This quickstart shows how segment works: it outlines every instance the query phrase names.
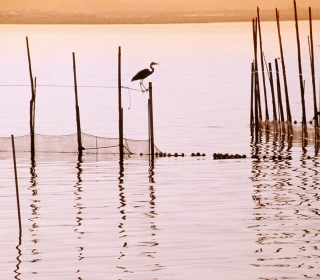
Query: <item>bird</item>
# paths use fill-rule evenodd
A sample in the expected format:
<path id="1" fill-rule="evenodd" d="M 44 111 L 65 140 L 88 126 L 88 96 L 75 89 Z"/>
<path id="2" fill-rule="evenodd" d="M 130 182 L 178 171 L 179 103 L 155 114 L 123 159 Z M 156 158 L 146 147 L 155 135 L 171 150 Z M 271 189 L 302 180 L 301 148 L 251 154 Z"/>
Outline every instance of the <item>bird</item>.
<path id="1" fill-rule="evenodd" d="M 140 85 L 142 92 L 147 91 L 149 90 L 143 85 L 143 80 L 153 73 L 154 71 L 153 65 L 158 65 L 158 63 L 152 62 L 150 65 L 151 70 L 147 68 L 140 71 L 132 78 L 131 82 L 136 80 L 140 80 Z"/>

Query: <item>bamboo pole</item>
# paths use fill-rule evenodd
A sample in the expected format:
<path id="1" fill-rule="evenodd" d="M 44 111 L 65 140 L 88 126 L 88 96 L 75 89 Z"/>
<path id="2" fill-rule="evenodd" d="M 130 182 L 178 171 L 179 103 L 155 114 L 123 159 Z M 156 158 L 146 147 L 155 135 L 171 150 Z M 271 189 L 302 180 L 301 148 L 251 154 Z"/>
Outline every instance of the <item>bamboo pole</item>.
<path id="1" fill-rule="evenodd" d="M 282 102 L 281 92 L 280 79 L 278 63 L 278 61 L 276 58 L 275 61 L 276 74 L 277 90 L 278 101 L 279 115 L 279 120 L 282 124 L 284 121 L 284 116 Z"/>
<path id="2" fill-rule="evenodd" d="M 254 60 L 255 70 L 254 68 L 255 74 L 255 94 L 257 99 L 258 111 L 258 115 L 261 120 L 262 120 L 261 104 L 260 99 L 259 77 L 258 72 L 257 46 L 257 19 L 253 19 L 252 21 L 253 25 L 253 34 L 254 52 Z M 257 123 L 256 124 L 257 126 Z"/>
<path id="3" fill-rule="evenodd" d="M 297 12 L 296 1 L 294 0 L 294 4 L 295 22 L 296 31 L 297 45 L 298 57 L 299 75 L 300 86 L 301 96 L 302 114 L 302 125 L 306 125 L 306 115 L 305 108 L 304 89 L 304 85 L 302 73 L 301 58 L 300 44 L 299 33 L 298 23 Z"/>
<path id="4" fill-rule="evenodd" d="M 32 71 L 31 59 L 29 46 L 28 37 L 26 37 L 26 41 L 28 60 L 29 72 L 31 87 L 31 91 L 30 110 L 30 122 L 29 120 L 30 125 L 30 129 L 31 145 L 31 159 L 33 163 L 35 156 L 35 134 L 34 136 L 35 128 L 35 122 L 34 124 L 35 116 L 34 118 L 35 110 L 35 89 Z"/>
<path id="5" fill-rule="evenodd" d="M 265 105 L 265 119 L 268 120 L 269 120 L 269 116 L 268 107 L 267 97 L 266 86 L 264 69 L 263 56 L 262 40 L 261 27 L 260 22 L 260 18 L 259 7 L 257 7 L 257 19 L 259 35 L 260 49 L 260 51 L 261 67 L 263 82 L 264 95 Z"/>
<path id="6" fill-rule="evenodd" d="M 310 56 L 311 71 L 312 79 L 313 96 L 314 110 L 314 116 L 316 141 L 317 139 L 317 129 L 319 125 L 318 122 L 318 113 L 316 97 L 316 92 L 315 77 L 314 58 L 314 51 L 313 40 L 312 21 L 312 16 L 311 7 L 309 7 L 309 16 L 310 36 L 309 44 Z"/>
<path id="7" fill-rule="evenodd" d="M 283 50 L 280 29 L 279 11 L 276 8 L 276 17 L 277 23 L 278 35 L 280 50 L 281 60 L 283 76 L 284 87 L 285 93 L 286 105 L 287 117 L 287 121 L 292 122 L 292 119 L 290 106 L 288 90 L 286 74 L 286 70 L 285 66 Z"/>
<path id="8" fill-rule="evenodd" d="M 153 105 L 152 88 L 152 84 L 153 83 L 149 82 L 149 103 L 150 103 L 149 107 L 150 131 L 150 150 L 151 160 L 154 160 L 154 134 L 153 117 Z"/>
<path id="9" fill-rule="evenodd" d="M 77 81 L 76 74 L 76 67 L 75 54 L 74 52 L 72 53 L 73 57 L 73 63 L 74 81 L 75 99 L 76 116 L 77 128 L 77 133 L 78 149 L 79 157 L 83 156 L 82 155 L 82 150 L 84 150 L 83 146 L 82 145 L 81 130 L 80 113 L 78 101 Z"/>
<path id="10" fill-rule="evenodd" d="M 251 66 L 251 90 L 250 107 L 250 124 L 251 134 L 253 130 L 254 118 L 253 104 L 254 98 L 254 64 L 252 61 Z"/>
<path id="11" fill-rule="evenodd" d="M 19 224 L 20 236 L 22 232 L 21 217 L 20 205 L 19 196 L 18 179 L 17 172 L 16 160 L 15 149 L 14 136 L 12 135 L 11 134 L 12 146 L 13 155 L 14 171 L 15 177 L 16 195 L 17 204 L 18 216 Z"/>
<path id="12" fill-rule="evenodd" d="M 119 152 L 120 160 L 124 159 L 123 158 L 123 110 L 122 106 L 121 87 L 121 46 L 119 46 L 118 51 L 118 102 L 119 120 Z"/>
<path id="13" fill-rule="evenodd" d="M 272 69 L 272 65 L 271 63 L 267 64 L 269 65 L 269 78 L 271 91 L 272 97 L 273 114 L 273 119 L 276 120 L 277 120 L 277 114 L 275 98 L 274 88 L 273 79 Z"/>

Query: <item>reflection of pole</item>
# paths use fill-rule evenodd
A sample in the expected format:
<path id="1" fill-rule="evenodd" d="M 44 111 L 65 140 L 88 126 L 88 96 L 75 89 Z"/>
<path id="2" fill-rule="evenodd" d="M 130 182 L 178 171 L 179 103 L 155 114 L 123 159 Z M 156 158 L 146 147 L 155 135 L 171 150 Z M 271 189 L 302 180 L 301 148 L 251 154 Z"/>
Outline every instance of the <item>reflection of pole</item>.
<path id="1" fill-rule="evenodd" d="M 78 101 L 77 83 L 76 74 L 76 66 L 75 57 L 75 53 L 73 52 L 73 62 L 74 80 L 75 98 L 76 113 L 77 131 L 78 149 L 79 156 L 82 156 L 82 152 L 83 148 L 82 145 L 81 132 L 80 115 Z"/>
<path id="2" fill-rule="evenodd" d="M 151 159 L 154 160 L 154 138 L 153 121 L 153 108 L 152 91 L 152 84 L 153 83 L 149 82 L 149 107 L 149 126 L 150 136 L 149 134 L 150 151 Z"/>
<path id="3" fill-rule="evenodd" d="M 21 217 L 20 210 L 19 193 L 18 185 L 17 168 L 16 163 L 15 148 L 14 137 L 15 136 L 11 135 L 12 145 L 13 156 L 14 168 L 15 179 L 16 191 L 16 195 L 17 203 L 18 215 L 19 223 L 20 235 L 22 232 Z"/>
<path id="4" fill-rule="evenodd" d="M 118 54 L 118 102 L 119 120 L 119 152 L 120 160 L 123 159 L 123 110 L 122 106 L 121 89 L 121 48 L 119 45 Z"/>

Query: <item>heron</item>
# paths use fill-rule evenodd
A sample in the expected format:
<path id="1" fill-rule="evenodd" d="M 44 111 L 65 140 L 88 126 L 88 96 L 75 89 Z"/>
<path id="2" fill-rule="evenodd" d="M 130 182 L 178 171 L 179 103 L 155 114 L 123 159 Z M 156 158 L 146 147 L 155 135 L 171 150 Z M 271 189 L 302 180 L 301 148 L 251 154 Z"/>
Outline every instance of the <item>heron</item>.
<path id="1" fill-rule="evenodd" d="M 140 80 L 140 85 L 142 92 L 147 91 L 149 90 L 143 85 L 143 80 L 153 73 L 154 71 L 153 65 L 158 65 L 158 63 L 152 62 L 150 65 L 151 70 L 147 68 L 140 71 L 133 77 L 131 81 Z"/>

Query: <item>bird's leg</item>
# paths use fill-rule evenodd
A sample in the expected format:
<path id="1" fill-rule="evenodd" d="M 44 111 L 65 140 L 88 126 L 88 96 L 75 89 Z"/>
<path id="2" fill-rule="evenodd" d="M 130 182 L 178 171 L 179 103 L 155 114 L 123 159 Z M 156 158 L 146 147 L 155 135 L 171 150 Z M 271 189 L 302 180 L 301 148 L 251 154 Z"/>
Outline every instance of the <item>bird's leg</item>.
<path id="1" fill-rule="evenodd" d="M 147 91 L 148 93 L 148 89 L 143 85 L 143 81 L 142 79 L 141 84 L 144 88 L 146 92 Z"/>

